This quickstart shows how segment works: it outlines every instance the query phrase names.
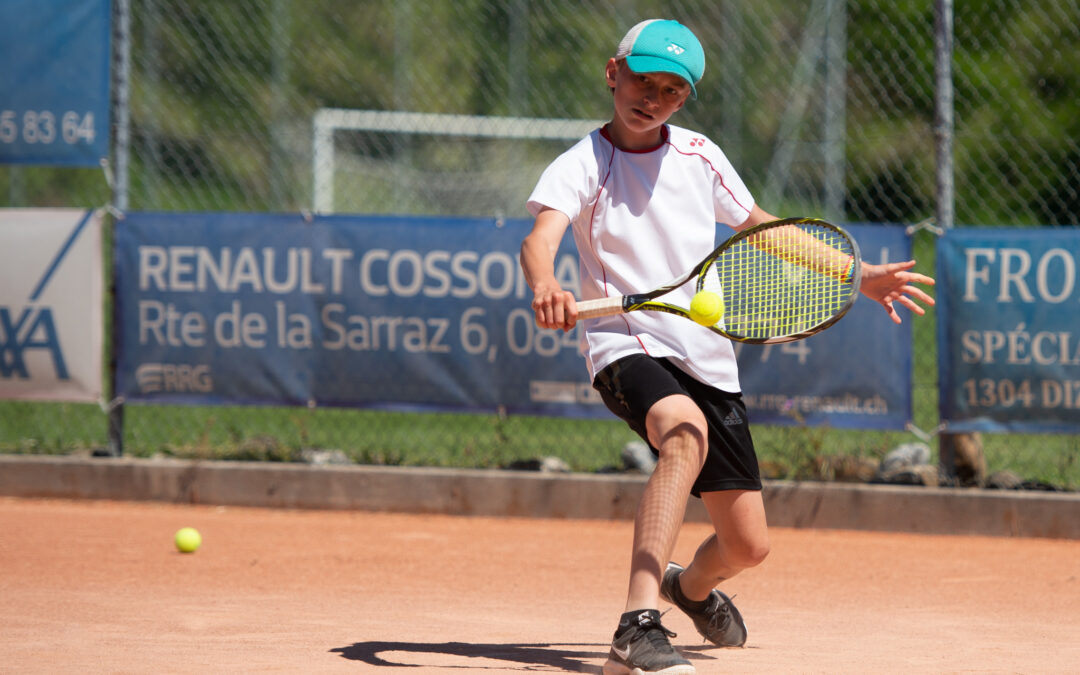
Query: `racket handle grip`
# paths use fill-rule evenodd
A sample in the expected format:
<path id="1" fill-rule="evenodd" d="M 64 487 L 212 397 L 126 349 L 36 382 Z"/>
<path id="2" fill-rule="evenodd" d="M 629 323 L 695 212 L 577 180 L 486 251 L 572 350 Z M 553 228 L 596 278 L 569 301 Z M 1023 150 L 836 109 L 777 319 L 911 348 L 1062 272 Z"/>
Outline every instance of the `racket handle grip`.
<path id="1" fill-rule="evenodd" d="M 623 295 L 592 300 L 577 302 L 578 320 L 616 315 L 623 313 Z"/>

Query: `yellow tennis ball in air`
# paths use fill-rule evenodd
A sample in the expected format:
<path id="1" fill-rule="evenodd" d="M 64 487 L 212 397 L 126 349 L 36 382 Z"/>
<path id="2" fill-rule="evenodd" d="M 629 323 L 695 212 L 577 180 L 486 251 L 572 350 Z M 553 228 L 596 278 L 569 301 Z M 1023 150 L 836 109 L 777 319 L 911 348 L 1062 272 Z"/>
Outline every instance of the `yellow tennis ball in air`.
<path id="1" fill-rule="evenodd" d="M 175 535 L 175 544 L 177 549 L 183 553 L 193 553 L 200 547 L 202 539 L 200 534 L 196 529 L 189 527 L 184 527 L 177 531 Z"/>
<path id="2" fill-rule="evenodd" d="M 716 293 L 704 290 L 696 293 L 690 302 L 690 318 L 703 326 L 712 326 L 722 319 L 724 314 L 724 304 L 722 298 Z"/>

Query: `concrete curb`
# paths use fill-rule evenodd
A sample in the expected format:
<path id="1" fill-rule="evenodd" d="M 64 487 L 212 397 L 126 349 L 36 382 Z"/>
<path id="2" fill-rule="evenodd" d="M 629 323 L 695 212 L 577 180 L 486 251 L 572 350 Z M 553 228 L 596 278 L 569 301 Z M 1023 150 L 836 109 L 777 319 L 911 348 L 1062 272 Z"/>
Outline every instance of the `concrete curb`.
<path id="1" fill-rule="evenodd" d="M 0 455 L 0 495 L 32 498 L 100 499 L 263 507 L 384 511 L 489 516 L 613 519 L 631 519 L 647 479 L 638 475 L 548 474 L 507 471 L 368 466 L 317 466 L 275 463 L 8 455 Z M 854 484 L 766 481 L 763 494 L 770 524 L 782 527 L 1080 539 L 1080 494 L 1057 493 L 928 488 Z M 700 522 L 708 520 L 699 500 L 691 499 L 686 520 Z"/>

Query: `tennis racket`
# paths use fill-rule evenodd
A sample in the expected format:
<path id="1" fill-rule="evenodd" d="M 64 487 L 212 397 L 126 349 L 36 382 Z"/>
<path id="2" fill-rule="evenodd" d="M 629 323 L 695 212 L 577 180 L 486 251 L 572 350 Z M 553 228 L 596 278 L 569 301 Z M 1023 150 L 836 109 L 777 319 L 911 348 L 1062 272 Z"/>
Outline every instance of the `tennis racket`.
<path id="1" fill-rule="evenodd" d="M 711 291 L 721 296 L 725 307 L 724 315 L 710 330 L 735 341 L 760 344 L 780 343 L 803 339 L 826 329 L 844 316 L 858 296 L 861 274 L 861 263 L 858 245 L 844 229 L 821 220 L 808 218 L 788 218 L 759 224 L 737 233 L 713 251 L 686 274 L 650 292 L 577 302 L 579 320 L 643 310 L 666 312 L 691 319 L 689 309 L 656 299 L 694 280 L 696 291 Z"/>

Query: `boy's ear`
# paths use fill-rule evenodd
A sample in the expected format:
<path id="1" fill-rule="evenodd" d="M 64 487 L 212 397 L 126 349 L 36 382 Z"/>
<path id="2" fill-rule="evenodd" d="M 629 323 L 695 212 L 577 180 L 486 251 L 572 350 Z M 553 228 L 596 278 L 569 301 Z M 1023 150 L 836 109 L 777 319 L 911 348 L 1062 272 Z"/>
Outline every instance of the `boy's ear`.
<path id="1" fill-rule="evenodd" d="M 609 87 L 614 88 L 616 82 L 618 70 L 618 63 L 615 58 L 611 58 L 607 63 L 605 68 L 606 82 Z"/>

